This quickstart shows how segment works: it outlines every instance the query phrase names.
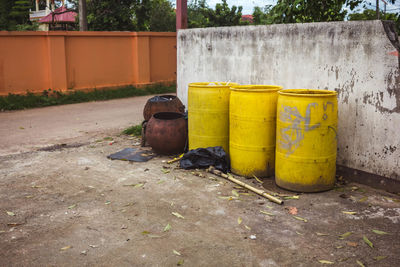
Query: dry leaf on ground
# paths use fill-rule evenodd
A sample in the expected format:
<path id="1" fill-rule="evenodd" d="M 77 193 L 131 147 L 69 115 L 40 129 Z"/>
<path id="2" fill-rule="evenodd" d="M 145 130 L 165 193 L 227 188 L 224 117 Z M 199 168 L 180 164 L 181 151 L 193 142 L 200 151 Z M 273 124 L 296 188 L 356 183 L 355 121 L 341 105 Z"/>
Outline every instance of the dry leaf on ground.
<path id="1" fill-rule="evenodd" d="M 353 247 L 357 247 L 358 245 L 358 243 L 356 242 L 347 242 L 347 245 Z"/>
<path id="2" fill-rule="evenodd" d="M 363 236 L 363 240 L 366 244 L 372 248 L 373 248 L 373 243 L 365 236 Z"/>
<path id="3" fill-rule="evenodd" d="M 382 235 L 389 234 L 386 232 L 382 231 L 373 229 L 372 232 L 376 233 L 374 234 Z"/>
<path id="4" fill-rule="evenodd" d="M 296 215 L 297 215 L 298 211 L 296 207 L 287 207 L 289 214 Z"/>
<path id="5" fill-rule="evenodd" d="M 175 250 L 173 250 L 173 253 L 179 256 L 181 256 L 181 253 Z"/>
<path id="6" fill-rule="evenodd" d="M 176 212 L 172 212 L 172 216 L 173 215 L 179 218 L 184 219 L 184 218 L 185 217 L 180 214 Z"/>
<path id="7" fill-rule="evenodd" d="M 171 225 L 168 223 L 165 227 L 163 231 L 165 232 L 170 230 L 171 229 Z"/>
<path id="8" fill-rule="evenodd" d="M 334 262 L 326 260 L 317 260 L 322 264 L 334 264 Z"/>
<path id="9" fill-rule="evenodd" d="M 346 233 L 339 235 L 339 239 L 344 239 L 349 236 L 353 234 L 352 232 L 346 232 Z"/>
<path id="10" fill-rule="evenodd" d="M 296 219 L 304 222 L 308 222 L 308 220 L 301 217 L 296 216 L 292 216 Z"/>

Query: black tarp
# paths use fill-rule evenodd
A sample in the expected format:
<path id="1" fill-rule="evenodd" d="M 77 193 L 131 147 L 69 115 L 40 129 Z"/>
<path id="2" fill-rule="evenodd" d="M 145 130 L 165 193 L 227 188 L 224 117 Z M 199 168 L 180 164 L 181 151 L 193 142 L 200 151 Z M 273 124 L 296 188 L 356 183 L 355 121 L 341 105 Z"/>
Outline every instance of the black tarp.
<path id="1" fill-rule="evenodd" d="M 154 153 L 150 151 L 146 151 L 134 148 L 125 148 L 123 150 L 113 154 L 112 154 L 106 157 L 113 160 L 122 160 L 140 162 L 145 162 L 153 158 L 155 155 Z"/>
<path id="2" fill-rule="evenodd" d="M 229 157 L 221 146 L 215 146 L 217 147 L 199 148 L 195 149 L 188 152 L 184 154 L 180 161 L 180 167 L 184 169 L 208 168 L 209 166 L 213 166 L 217 169 L 225 173 L 227 173 L 230 169 L 230 162 Z"/>

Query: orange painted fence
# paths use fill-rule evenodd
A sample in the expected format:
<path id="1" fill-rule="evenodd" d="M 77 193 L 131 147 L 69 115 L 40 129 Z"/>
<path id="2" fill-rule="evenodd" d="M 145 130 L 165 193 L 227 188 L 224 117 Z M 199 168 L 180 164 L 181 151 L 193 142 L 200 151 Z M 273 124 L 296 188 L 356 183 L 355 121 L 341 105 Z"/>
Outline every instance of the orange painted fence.
<path id="1" fill-rule="evenodd" d="M 176 81 L 176 33 L 144 32 L 0 32 L 0 95 L 6 95 L 10 93 L 19 94 L 24 94 L 28 91 L 33 92 L 41 92 L 48 89 L 62 91 L 117 87 L 132 85 L 138 86 L 156 83 L 172 83 Z"/>

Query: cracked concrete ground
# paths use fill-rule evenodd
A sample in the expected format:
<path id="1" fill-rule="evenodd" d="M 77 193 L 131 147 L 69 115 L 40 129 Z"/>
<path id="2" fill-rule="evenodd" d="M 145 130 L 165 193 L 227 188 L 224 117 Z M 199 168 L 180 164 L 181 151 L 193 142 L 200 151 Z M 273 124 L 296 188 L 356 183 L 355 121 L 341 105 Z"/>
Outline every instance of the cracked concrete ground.
<path id="1" fill-rule="evenodd" d="M 281 206 L 239 188 L 226 180 L 201 171 L 188 171 L 179 169 L 176 163 L 170 165 L 165 162 L 169 157 L 159 156 L 145 163 L 133 163 L 109 160 L 106 156 L 127 147 L 138 147 L 139 139 L 119 134 L 121 130 L 140 120 L 140 116 L 110 123 L 111 115 L 106 118 L 95 118 L 98 126 L 80 132 L 74 136 L 64 136 L 61 130 L 56 137 L 42 132 L 40 146 L 62 145 L 39 150 L 37 146 L 22 137 L 21 143 L 2 143 L 2 154 L 0 158 L 0 252 L 1 266 L 175 266 L 179 264 L 186 266 L 322 266 L 332 263 L 338 266 L 359 266 L 358 262 L 368 266 L 397 266 L 400 261 L 400 196 L 353 183 L 339 185 L 333 190 L 321 193 L 299 195 L 277 188 L 271 179 L 264 180 L 266 188 L 284 195 L 299 197 L 286 200 Z M 19 127 L 17 119 L 28 111 L 1 114 L 1 126 L 10 123 Z M 65 128 L 72 129 L 82 127 L 82 119 L 65 121 Z M 63 110 L 65 106 L 40 109 L 41 114 Z M 108 114 L 106 108 L 111 102 L 98 102 L 96 107 L 105 107 L 101 112 Z M 257 180 L 239 178 L 248 183 L 261 188 Z M 81 114 L 85 114 L 85 105 L 90 106 L 93 102 L 80 105 Z M 38 123 L 39 116 L 31 119 L 32 126 Z M 12 114 L 14 122 L 7 122 L 7 114 Z M 117 106 L 129 100 L 114 100 Z M 142 110 L 145 98 L 138 104 Z M 365 238 L 370 241 L 373 247 L 368 245 Z"/>

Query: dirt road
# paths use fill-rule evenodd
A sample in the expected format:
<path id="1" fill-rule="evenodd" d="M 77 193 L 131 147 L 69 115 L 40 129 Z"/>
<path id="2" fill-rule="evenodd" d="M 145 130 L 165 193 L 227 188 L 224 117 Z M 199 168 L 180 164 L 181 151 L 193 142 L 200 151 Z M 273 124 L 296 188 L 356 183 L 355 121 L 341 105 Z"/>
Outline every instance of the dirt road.
<path id="1" fill-rule="evenodd" d="M 110 131 L 121 130 L 129 126 L 139 124 L 143 119 L 143 108 L 149 96 L 130 98 L 106 101 L 75 104 L 32 109 L 22 111 L 0 112 L 0 155 L 5 155 L 13 153 L 25 152 L 37 148 L 78 138 L 86 139 L 94 134 L 103 131 Z"/>

